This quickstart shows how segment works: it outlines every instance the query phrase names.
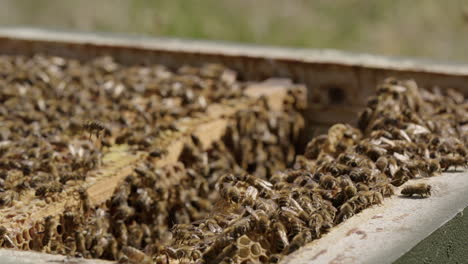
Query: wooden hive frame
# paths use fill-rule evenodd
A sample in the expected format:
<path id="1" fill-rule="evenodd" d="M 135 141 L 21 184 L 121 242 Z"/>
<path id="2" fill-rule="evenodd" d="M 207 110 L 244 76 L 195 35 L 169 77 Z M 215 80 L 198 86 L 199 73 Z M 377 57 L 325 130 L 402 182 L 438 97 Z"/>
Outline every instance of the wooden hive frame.
<path id="1" fill-rule="evenodd" d="M 365 98 L 372 93 L 377 83 L 388 76 L 415 79 L 421 87 L 435 86 L 456 88 L 468 96 L 468 66 L 401 59 L 328 51 L 296 50 L 196 41 L 187 41 L 167 39 L 135 38 L 71 33 L 32 29 L 0 29 L 0 53 L 5 54 L 21 54 L 28 55 L 39 53 L 82 59 L 86 59 L 102 55 L 112 55 L 119 63 L 129 64 L 141 62 L 161 63 L 170 66 L 216 62 L 225 64 L 241 73 L 241 78 L 259 81 L 272 76 L 289 78 L 296 82 L 306 84 L 308 91 L 308 107 L 305 113 L 308 138 L 337 122 L 354 122 L 356 114 L 363 106 Z M 428 180 L 437 186 L 434 198 L 418 201 L 417 205 L 404 203 L 395 196 L 381 207 L 371 208 L 335 229 L 324 237 L 285 259 L 284 263 L 305 263 L 309 261 L 351 263 L 371 263 L 378 259 L 388 262 L 393 261 L 468 205 L 466 173 L 455 175 L 446 175 Z M 100 187 L 100 183 L 123 177 L 121 172 L 131 168 L 132 163 L 144 157 L 126 153 L 125 149 L 115 149 L 114 156 L 109 156 L 107 172 L 102 171 L 88 190 L 94 204 L 102 203 L 112 193 L 113 187 L 106 189 Z M 2 249 L 0 253 L 0 259 L 17 263 L 45 263 L 50 260 L 61 261 L 64 257 L 28 252 L 18 252 Z M 188 126 L 187 131 L 204 131 L 208 129 L 222 133 L 224 120 L 234 110 L 219 105 L 211 118 Z M 171 140 L 170 153 L 167 158 L 159 161 L 160 165 L 175 160 L 184 135 Z M 385 251 L 370 248 L 371 243 L 393 238 L 397 245 L 388 247 Z M 430 223 L 420 223 L 415 213 L 437 217 Z M 46 206 L 44 210 L 60 211 L 64 205 Z M 393 216 L 392 221 L 397 224 L 393 228 L 381 220 Z M 121 157 L 129 158 L 125 163 L 109 162 L 115 158 L 121 161 Z M 281 91 L 269 98 L 281 101 Z M 398 229 L 402 226 L 409 232 L 398 234 Z M 338 248 L 346 242 L 351 248 Z M 352 248 L 366 249 L 365 254 Z M 206 139 L 205 144 L 209 145 L 210 140 Z M 439 209 L 440 213 L 434 214 Z"/>
<path id="2" fill-rule="evenodd" d="M 8 239 L 11 239 L 18 249 L 28 250 L 34 248 L 32 237 L 44 231 L 42 225 L 44 218 L 48 216 L 57 217 L 65 212 L 69 208 L 76 208 L 80 206 L 81 201 L 76 197 L 78 189 L 84 187 L 92 207 L 100 206 L 110 199 L 126 176 L 130 175 L 139 162 L 148 158 L 149 153 L 141 151 L 131 151 L 127 145 L 112 145 L 103 157 L 103 166 L 89 173 L 85 182 L 74 182 L 65 186 L 63 192 L 52 196 L 47 201 L 36 199 L 33 189 L 22 195 L 20 201 L 15 202 L 13 206 L 0 209 L 0 225 L 8 229 Z M 281 111 L 289 89 L 300 89 L 305 94 L 305 86 L 294 85 L 288 82 L 271 80 L 260 83 L 252 83 L 244 91 L 246 97 L 227 100 L 221 104 L 212 104 L 208 106 L 203 116 L 196 118 L 181 118 L 175 124 L 179 131 L 168 134 L 163 134 L 157 138 L 158 144 L 167 154 L 159 158 L 150 158 L 155 166 L 160 168 L 169 165 L 177 164 L 185 142 L 191 141 L 191 134 L 200 139 L 204 150 L 209 149 L 213 142 L 219 141 L 225 133 L 230 119 L 234 117 L 239 111 L 251 108 L 257 103 L 258 98 L 265 97 L 272 111 Z M 173 178 L 165 179 L 163 184 L 169 189 L 174 184 L 179 183 L 182 179 Z"/>

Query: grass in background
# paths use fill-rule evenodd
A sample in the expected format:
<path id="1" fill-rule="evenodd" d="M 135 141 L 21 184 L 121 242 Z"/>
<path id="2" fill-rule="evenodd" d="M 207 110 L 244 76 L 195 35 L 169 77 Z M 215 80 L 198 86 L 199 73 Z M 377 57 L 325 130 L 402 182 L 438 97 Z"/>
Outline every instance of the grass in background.
<path id="1" fill-rule="evenodd" d="M 156 36 L 171 36 L 184 38 L 207 39 L 308 48 L 329 48 L 391 55 L 433 58 L 445 60 L 468 61 L 468 55 L 465 46 L 468 42 L 468 3 L 462 0 L 416 0 L 412 1 L 400 0 L 315 0 L 236 0 L 136 0 L 132 1 L 118 0 L 87 0 L 73 1 L 51 0 L 5 0 L 0 2 L 0 25 L 24 25 L 86 31 L 128 32 Z"/>

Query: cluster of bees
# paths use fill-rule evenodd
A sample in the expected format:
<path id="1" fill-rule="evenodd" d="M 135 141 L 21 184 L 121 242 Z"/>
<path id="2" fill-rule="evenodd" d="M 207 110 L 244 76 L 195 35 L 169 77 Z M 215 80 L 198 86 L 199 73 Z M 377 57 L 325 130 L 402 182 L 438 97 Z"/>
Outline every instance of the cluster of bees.
<path id="1" fill-rule="evenodd" d="M 302 136 L 304 120 L 300 113 L 305 100 L 291 88 L 281 111 L 273 110 L 264 97 L 248 109 L 240 110 L 229 120 L 225 135 L 206 150 L 196 135 L 185 141 L 177 164 L 155 167 L 151 158 L 166 155 L 159 142 L 164 134 L 179 131 L 175 121 L 183 117 L 201 117 L 209 104 L 222 103 L 225 99 L 242 98 L 245 84 L 236 80 L 236 73 L 220 65 L 186 66 L 173 70 L 157 65 L 123 66 L 106 57 L 84 62 L 54 57 L 0 56 L 0 190 L 0 208 L 11 207 L 27 195 L 47 200 L 71 185 L 79 187 L 91 171 L 102 166 L 102 155 L 113 145 L 127 144 L 136 150 L 146 152 L 150 158 L 140 162 L 106 203 L 92 208 L 85 188 L 77 188 L 76 197 L 80 206 L 66 209 L 62 214 L 45 218 L 24 235 L 26 249 L 90 258 L 100 258 L 132 263 L 278 263 L 282 258 L 325 233 L 331 228 L 370 206 L 382 203 L 383 199 L 394 194 L 395 188 L 414 178 L 432 176 L 444 171 L 467 167 L 468 123 L 468 104 L 461 93 L 448 89 L 419 89 L 414 81 L 402 81 L 391 78 L 379 85 L 375 96 L 370 98 L 355 127 L 338 123 L 329 129 L 327 134 L 315 137 L 307 144 L 304 155 L 297 155 L 296 150 Z M 431 186 L 422 184 L 403 188 L 402 195 L 431 195 Z M 0 226 L 0 244 L 12 248 L 20 237 L 12 241 L 6 229 Z"/>
<path id="2" fill-rule="evenodd" d="M 188 225 L 177 225 L 173 231 L 175 237 L 172 245 L 162 252 L 171 259 L 189 263 L 278 263 L 284 255 L 290 254 L 312 240 L 318 238 L 332 227 L 342 222 L 370 206 L 382 203 L 384 198 L 394 194 L 396 186 L 400 186 L 410 179 L 421 177 L 429 177 L 448 170 L 466 168 L 468 160 L 466 149 L 468 142 L 468 105 L 462 94 L 451 89 L 443 90 L 435 88 L 431 91 L 418 88 L 414 81 L 400 81 L 390 77 L 377 87 L 376 96 L 369 99 L 367 107 L 359 117 L 357 128 L 342 124 L 332 125 L 327 134 L 316 137 L 309 142 L 303 155 L 296 156 L 293 168 L 277 171 L 269 175 L 232 172 L 224 175 L 218 180 L 216 187 L 221 197 L 212 216 Z M 431 186 L 423 184 L 405 186 L 402 191 L 402 195 L 418 194 L 425 197 L 431 194 Z M 242 241 L 247 238 L 258 244 L 261 250 L 252 249 L 247 253 Z M 161 254 L 157 260 L 165 258 Z"/>
<path id="3" fill-rule="evenodd" d="M 259 171 L 258 166 L 265 166 L 262 171 L 268 171 L 267 164 L 259 163 L 254 167 L 250 164 L 245 164 L 243 168 L 236 160 L 235 155 L 240 150 L 230 149 L 228 143 L 235 147 L 250 133 L 255 144 L 260 144 L 261 140 L 255 141 L 255 137 L 261 135 L 259 131 L 241 125 L 231 128 L 231 134 L 227 134 L 222 140 L 214 142 L 210 148 L 205 151 L 197 136 L 193 135 L 185 142 L 177 163 L 156 168 L 150 159 L 140 162 L 134 170 L 116 190 L 112 197 L 103 205 L 92 208 L 85 190 L 79 189 L 77 194 L 80 204 L 79 208 L 66 208 L 64 213 L 56 217 L 46 217 L 43 224 L 38 226 L 28 248 L 45 252 L 90 258 L 100 258 L 132 263 L 151 263 L 155 260 L 165 262 L 166 255 L 175 258 L 190 256 L 200 259 L 199 251 L 192 251 L 188 246 L 182 249 L 174 247 L 173 242 L 190 235 L 181 231 L 180 227 L 189 226 L 195 222 L 202 222 L 210 216 L 224 194 L 213 191 L 223 176 L 233 172 L 242 175 L 248 175 L 247 171 L 254 173 Z M 269 133 L 273 137 L 283 136 L 291 143 L 300 138 L 292 132 L 297 120 L 288 116 L 295 111 L 291 107 L 289 113 L 270 111 L 264 99 L 260 98 L 257 106 L 249 110 L 251 115 L 241 112 L 232 119 L 237 121 L 242 116 L 253 116 L 261 113 L 262 117 L 256 120 L 258 124 L 266 124 L 270 122 L 277 124 L 283 122 L 284 128 L 275 126 L 267 127 L 261 133 Z M 240 253 L 245 255 L 252 249 L 257 258 L 265 258 L 265 251 L 261 245 L 246 236 L 238 239 L 245 249 Z M 271 161 L 287 166 L 286 153 L 270 156 Z M 270 149 L 257 147 L 253 151 L 264 152 Z M 238 134 L 238 140 L 232 137 L 233 133 Z"/>
<path id="4" fill-rule="evenodd" d="M 226 99 L 242 97 L 243 83 L 236 81 L 236 73 L 222 66 L 212 64 L 197 68 L 188 66 L 173 70 L 157 65 L 126 66 L 117 64 L 108 56 L 85 62 L 57 57 L 37 56 L 32 57 L 14 56 L 0 56 L 0 208 L 9 207 L 31 192 L 40 199 L 46 199 L 56 193 L 62 192 L 65 184 L 85 180 L 89 171 L 101 166 L 103 153 L 107 147 L 117 144 L 128 144 L 142 150 L 150 152 L 154 155 L 158 154 L 156 138 L 162 133 L 168 133 L 177 129 L 173 124 L 178 118 L 201 115 L 208 104 Z"/>
<path id="5" fill-rule="evenodd" d="M 194 135 L 185 143 L 178 164 L 155 168 L 150 159 L 166 155 L 159 145 L 162 135 L 178 130 L 173 122 L 181 117 L 202 117 L 207 105 L 225 100 L 243 97 L 244 83 L 237 81 L 235 72 L 218 65 L 207 65 L 200 67 L 181 67 L 175 71 L 159 66 L 122 66 L 106 57 L 87 62 L 82 62 L 54 57 L 35 56 L 31 58 L 23 57 L 0 56 L 0 72 L 4 78 L 0 82 L 5 89 L 0 91 L 2 128 L 1 135 L 0 169 L 1 175 L 0 205 L 4 208 L 21 203 L 23 196 L 28 195 L 51 202 L 55 195 L 72 186 L 79 186 L 88 178 L 88 173 L 102 165 L 102 155 L 114 144 L 127 144 L 136 150 L 147 152 L 149 159 L 136 166 L 135 170 L 118 188 L 110 200 L 98 207 L 92 207 L 85 189 L 79 187 L 74 195 L 81 202 L 79 207 L 67 207 L 62 215 L 45 217 L 22 236 L 10 237 L 7 230 L 1 229 L 1 245 L 81 257 L 136 261 L 147 261 L 153 257 L 172 252 L 161 246 L 172 242 L 174 226 L 203 220 L 211 213 L 220 196 L 214 189 L 219 178 L 228 173 L 252 173 L 260 177 L 266 177 L 274 171 L 283 169 L 291 165 L 295 156 L 295 147 L 304 124 L 302 117 L 296 110 L 304 107 L 304 98 L 291 88 L 284 103 L 284 111 L 275 111 L 270 108 L 266 99 L 262 98 L 250 109 L 237 112 L 229 122 L 228 131 L 222 140 L 215 142 L 208 150 L 204 150 L 199 139 Z M 251 247 L 261 250 L 260 246 L 253 241 Z"/>
<path id="6" fill-rule="evenodd" d="M 285 169 L 293 164 L 295 158 L 297 145 L 301 140 L 302 132 L 305 125 L 303 117 L 298 110 L 302 110 L 301 96 L 297 94 L 292 93 L 285 99 L 283 111 L 272 111 L 269 106 L 265 98 L 259 98 L 259 103 L 249 109 L 239 111 L 230 122 L 223 140 L 233 155 L 237 164 L 245 170 L 260 178 L 265 179 L 271 176 L 274 172 Z M 291 93 L 295 91 L 294 89 L 290 89 Z"/>

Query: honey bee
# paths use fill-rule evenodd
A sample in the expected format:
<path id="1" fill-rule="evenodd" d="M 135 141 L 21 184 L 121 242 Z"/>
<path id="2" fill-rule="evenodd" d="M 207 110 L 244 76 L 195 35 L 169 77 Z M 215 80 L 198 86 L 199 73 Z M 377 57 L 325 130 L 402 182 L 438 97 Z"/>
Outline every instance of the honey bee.
<path id="1" fill-rule="evenodd" d="M 258 177 L 248 174 L 244 174 L 240 179 L 252 185 L 258 189 L 262 191 L 269 191 L 273 185 L 269 182 Z"/>
<path id="2" fill-rule="evenodd" d="M 370 123 L 371 119 L 373 115 L 373 109 L 369 107 L 367 107 L 359 114 L 358 123 L 358 128 L 362 131 L 366 131 Z"/>
<path id="3" fill-rule="evenodd" d="M 89 138 L 91 138 L 92 133 L 95 133 L 97 138 L 98 137 L 99 137 L 100 132 L 105 130 L 106 129 L 104 125 L 101 123 L 97 121 L 86 121 L 82 126 L 84 130 L 88 131 L 89 135 Z"/>
<path id="4" fill-rule="evenodd" d="M 354 196 L 357 192 L 357 188 L 353 185 L 350 185 L 346 186 L 343 190 L 343 191 L 345 195 L 346 199 L 348 199 Z"/>
<path id="5" fill-rule="evenodd" d="M 71 208 L 66 208 L 66 210 L 64 214 L 63 215 L 63 223 L 64 233 L 67 234 L 73 234 L 73 231 L 77 229 L 79 225 L 79 217 L 73 212 Z"/>
<path id="6" fill-rule="evenodd" d="M 288 183 L 292 183 L 295 179 L 305 174 L 307 174 L 307 171 L 303 170 L 293 170 L 289 169 L 285 171 L 286 177 L 286 179 L 285 179 Z"/>
<path id="7" fill-rule="evenodd" d="M 292 185 L 306 187 L 307 185 L 307 188 L 312 189 L 317 188 L 319 185 L 312 177 L 311 175 L 303 175 L 295 179 L 295 180 Z"/>
<path id="8" fill-rule="evenodd" d="M 257 199 L 253 207 L 256 210 L 261 210 L 268 214 L 272 212 L 276 209 L 276 206 L 271 201 L 263 199 Z"/>
<path id="9" fill-rule="evenodd" d="M 334 189 L 337 183 L 336 184 L 336 180 L 333 176 L 329 175 L 325 175 L 320 178 L 320 185 L 324 188 L 330 190 L 330 189 Z"/>
<path id="10" fill-rule="evenodd" d="M 74 239 L 76 243 L 76 250 L 82 254 L 85 255 L 87 254 L 86 246 L 85 242 L 85 238 L 82 232 L 78 230 L 74 232 Z"/>
<path id="11" fill-rule="evenodd" d="M 310 231 L 306 230 L 304 231 L 303 231 L 294 236 L 294 237 L 289 245 L 287 249 L 285 249 L 284 253 L 289 254 L 297 250 L 304 245 L 312 240 L 312 235 Z"/>
<path id="12" fill-rule="evenodd" d="M 430 159 L 429 162 L 428 166 L 429 174 L 432 175 L 441 171 L 441 166 L 438 160 L 434 159 Z"/>
<path id="13" fill-rule="evenodd" d="M 235 222 L 227 228 L 226 228 L 224 232 L 234 239 L 240 237 L 240 236 L 245 234 L 251 230 L 252 228 L 252 224 L 253 222 L 250 217 L 243 217 Z"/>
<path id="14" fill-rule="evenodd" d="M 394 190 L 392 184 L 391 184 L 387 181 L 380 181 L 382 182 L 377 182 L 377 183 L 373 185 L 372 189 L 381 193 L 384 197 L 388 197 L 394 194 Z"/>
<path id="15" fill-rule="evenodd" d="M 144 233 L 142 229 L 140 224 L 138 224 L 135 222 L 134 222 L 127 227 L 128 231 L 128 245 L 135 247 L 140 247 L 144 236 Z"/>
<path id="16" fill-rule="evenodd" d="M 238 188 L 233 186 L 227 186 L 226 188 L 222 188 L 220 193 L 221 195 L 226 201 L 238 204 L 241 200 L 241 194 Z"/>
<path id="17" fill-rule="evenodd" d="M 219 256 L 222 250 L 226 248 L 233 240 L 234 239 L 228 236 L 220 236 L 215 239 L 211 246 L 208 247 L 205 251 L 203 255 L 203 259 L 208 263 L 216 263 L 215 260 L 216 260 L 216 256 Z M 232 250 L 236 250 L 236 248 L 232 248 Z"/>
<path id="18" fill-rule="evenodd" d="M 461 142 L 457 142 L 453 147 L 454 148 L 456 153 L 462 157 L 467 157 L 468 155 L 467 151 L 467 147 L 464 146 L 466 145 Z"/>
<path id="19" fill-rule="evenodd" d="M 256 212 L 255 210 L 255 216 L 256 218 L 254 222 L 254 227 L 259 233 L 264 234 L 267 232 L 268 228 L 270 225 L 270 220 L 266 213 L 265 212 L 261 210 L 257 210 Z"/>
<path id="20" fill-rule="evenodd" d="M 76 251 L 76 246 L 75 239 L 71 236 L 67 236 L 64 241 L 64 245 L 66 249 L 66 254 L 72 256 L 74 256 Z"/>
<path id="21" fill-rule="evenodd" d="M 296 158 L 295 162 L 292 169 L 297 170 L 312 171 L 315 167 L 315 162 L 312 161 L 306 158 L 305 156 L 301 155 L 297 155 Z"/>
<path id="22" fill-rule="evenodd" d="M 243 205 L 253 206 L 255 204 L 255 200 L 256 200 L 258 195 L 258 191 L 255 187 L 251 186 L 249 186 L 245 192 L 245 194 L 243 198 Z"/>
<path id="23" fill-rule="evenodd" d="M 107 237 L 101 236 L 103 237 L 99 237 L 96 241 L 97 241 L 91 249 L 91 253 L 94 259 L 95 258 L 99 258 L 103 255 L 106 248 L 108 247 L 109 241 Z"/>
<path id="24" fill-rule="evenodd" d="M 317 211 L 310 215 L 310 219 L 308 223 L 308 227 L 311 229 L 313 237 L 316 238 L 320 237 L 322 228 L 323 224 L 324 226 L 325 221 L 324 217 Z"/>
<path id="25" fill-rule="evenodd" d="M 1 192 L 0 195 L 0 206 L 4 206 L 8 207 L 12 205 L 14 201 L 19 199 L 19 197 L 18 193 L 13 190 L 6 190 L 8 191 Z"/>
<path id="26" fill-rule="evenodd" d="M 1 245 L 12 248 L 16 248 L 16 246 L 14 242 L 12 240 L 8 234 L 8 230 L 4 226 L 0 226 L 0 245 Z M 5 243 L 6 242 L 8 243 Z"/>
<path id="27" fill-rule="evenodd" d="M 168 151 L 165 149 L 155 148 L 149 152 L 149 156 L 155 158 L 159 158 L 168 154 Z"/>
<path id="28" fill-rule="evenodd" d="M 123 220 L 117 220 L 112 224 L 113 229 L 113 233 L 115 237 L 119 240 L 121 244 L 126 245 L 128 244 L 128 232 L 127 227 L 124 222 Z"/>
<path id="29" fill-rule="evenodd" d="M 373 191 L 366 191 L 358 193 L 359 200 L 363 202 L 365 208 L 366 207 L 372 205 L 378 204 L 382 204 L 383 202 L 383 196 L 380 192 L 371 190 Z"/>
<path id="30" fill-rule="evenodd" d="M 148 264 L 152 263 L 152 262 L 151 258 L 141 251 L 137 249 L 130 246 L 126 246 L 122 248 L 122 252 L 128 259 L 130 263 L 135 264 L 143 263 L 144 264 Z"/>
<path id="31" fill-rule="evenodd" d="M 320 135 L 322 136 L 318 136 L 313 139 L 307 144 L 304 156 L 309 159 L 316 159 L 319 155 L 321 151 L 322 147 L 328 140 L 328 136 L 326 135 Z"/>
<path id="32" fill-rule="evenodd" d="M 129 194 L 129 186 L 126 184 L 125 184 L 118 186 L 112 197 L 110 203 L 112 207 L 116 207 L 126 202 L 128 198 Z"/>
<path id="33" fill-rule="evenodd" d="M 125 203 L 126 204 L 122 204 L 116 208 L 114 210 L 112 213 L 113 217 L 116 219 L 124 220 L 129 218 L 133 216 L 135 213 L 135 209 L 127 204 Z"/>
<path id="34" fill-rule="evenodd" d="M 373 161 L 377 161 L 378 158 L 386 155 L 387 151 L 386 149 L 372 144 L 367 144 L 369 145 L 364 145 L 365 148 L 364 153 Z"/>
<path id="35" fill-rule="evenodd" d="M 281 259 L 282 259 L 282 255 L 280 254 L 274 254 L 270 255 L 270 256 L 268 260 L 268 263 L 280 263 Z"/>
<path id="36" fill-rule="evenodd" d="M 382 172 L 386 172 L 385 171 L 388 165 L 388 159 L 384 156 L 379 157 L 376 161 L 375 164 L 377 168 L 378 169 Z"/>
<path id="37" fill-rule="evenodd" d="M 412 195 L 416 194 L 422 196 L 420 197 L 431 196 L 431 185 L 420 183 L 421 184 L 417 184 L 405 186 L 401 192 L 402 195 L 411 197 Z"/>
<path id="38" fill-rule="evenodd" d="M 352 171 L 353 167 L 343 164 L 341 164 L 337 163 L 339 164 L 334 164 L 334 165 L 329 171 L 333 176 L 337 177 L 341 175 L 349 174 Z M 353 163 L 355 161 L 353 161 L 349 163 Z"/>
<path id="39" fill-rule="evenodd" d="M 25 191 L 26 191 L 30 189 L 30 187 L 29 182 L 28 182 L 24 180 L 19 183 L 15 185 L 13 189 L 17 192 L 20 197 Z"/>
<path id="40" fill-rule="evenodd" d="M 109 259 L 117 260 L 118 259 L 119 251 L 119 245 L 117 241 L 114 237 L 110 236 L 106 239 L 108 239 L 108 242 L 107 247 L 104 252 L 104 258 Z"/>
<path id="41" fill-rule="evenodd" d="M 42 239 L 42 243 L 43 247 L 48 247 L 50 242 L 54 235 L 54 231 L 56 230 L 57 223 L 55 219 L 51 216 L 47 216 L 44 220 L 44 232 L 43 230 L 44 235 Z"/>
<path id="42" fill-rule="evenodd" d="M 63 185 L 58 182 L 52 182 L 38 187 L 35 192 L 35 195 L 41 197 L 45 197 L 54 193 L 59 193 L 63 191 Z"/>
<path id="43" fill-rule="evenodd" d="M 276 242 L 275 248 L 278 252 L 282 252 L 282 251 L 289 246 L 289 242 L 285 226 L 280 222 L 276 221 L 272 223 L 271 230 L 275 238 Z"/>
<path id="44" fill-rule="evenodd" d="M 73 180 L 75 181 L 80 180 L 84 180 L 86 179 L 86 175 L 81 173 L 75 172 L 71 172 L 73 173 L 65 173 L 60 176 L 60 183 L 62 184 L 66 184 L 68 181 Z"/>
<path id="45" fill-rule="evenodd" d="M 446 155 L 441 157 L 439 162 L 442 170 L 445 171 L 449 170 L 451 167 L 455 167 L 455 169 L 458 167 L 467 168 L 467 162 L 468 162 L 466 158 L 459 155 Z"/>
<path id="46" fill-rule="evenodd" d="M 375 174 L 375 170 L 363 167 L 364 168 L 355 168 L 349 175 L 352 180 L 356 182 L 368 182 L 372 180 L 375 177 L 374 172 Z"/>
<path id="47" fill-rule="evenodd" d="M 91 214 L 91 206 L 87 190 L 84 188 L 82 187 L 78 189 L 78 193 L 81 203 L 81 207 L 85 216 L 89 215 L 90 212 Z"/>
<path id="48" fill-rule="evenodd" d="M 212 262 L 208 260 L 205 260 L 209 263 L 219 263 L 224 260 L 228 258 L 231 258 L 237 252 L 239 248 L 238 248 L 237 244 L 233 243 L 235 244 L 231 244 L 225 247 L 220 253 Z"/>
<path id="49" fill-rule="evenodd" d="M 352 206 L 352 204 L 348 202 L 346 202 L 340 207 L 339 212 L 336 217 L 335 223 L 340 223 L 344 221 L 354 215 L 354 206 Z"/>
<path id="50" fill-rule="evenodd" d="M 165 251 L 171 258 L 178 259 L 178 260 L 188 258 L 193 259 L 193 257 L 197 257 L 196 258 L 201 256 L 201 254 L 199 250 L 194 250 L 194 248 L 190 246 L 180 246 L 177 248 L 167 247 L 166 246 Z"/>
<path id="51" fill-rule="evenodd" d="M 392 185 L 397 186 L 397 187 L 402 185 L 410 179 L 410 177 L 406 175 L 401 175 L 403 176 L 395 177 L 393 178 L 391 182 Z"/>
<path id="52" fill-rule="evenodd" d="M 135 204 L 138 209 L 146 211 L 150 211 L 151 209 L 152 200 L 149 194 L 148 190 L 147 190 L 143 188 L 141 188 L 137 189 L 137 195 L 135 203 Z"/>
<path id="53" fill-rule="evenodd" d="M 287 207 L 289 206 L 291 202 L 291 198 L 288 191 L 284 190 L 285 191 L 280 191 L 279 195 L 276 201 L 279 207 Z"/>

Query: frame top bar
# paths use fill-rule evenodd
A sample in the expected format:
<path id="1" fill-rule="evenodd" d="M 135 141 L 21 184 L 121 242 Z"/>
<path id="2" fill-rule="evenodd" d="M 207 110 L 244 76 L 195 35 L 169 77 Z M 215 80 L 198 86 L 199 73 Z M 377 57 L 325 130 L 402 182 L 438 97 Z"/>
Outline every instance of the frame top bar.
<path id="1" fill-rule="evenodd" d="M 160 38 L 110 33 L 89 33 L 64 31 L 36 28 L 14 27 L 0 27 L 0 39 L 5 38 L 36 41 L 65 42 L 80 44 L 90 44 L 110 46 L 124 46 L 154 50 L 180 51 L 185 52 L 219 54 L 230 56 L 238 56 L 255 57 L 274 60 L 292 60 L 307 63 L 313 63 L 334 64 L 391 70 L 429 72 L 454 75 L 468 75 L 468 64 L 454 63 L 408 58 L 402 58 L 346 52 L 326 49 L 306 49 L 263 46 L 247 44 L 237 44 L 225 42 L 180 39 L 172 38 Z"/>

